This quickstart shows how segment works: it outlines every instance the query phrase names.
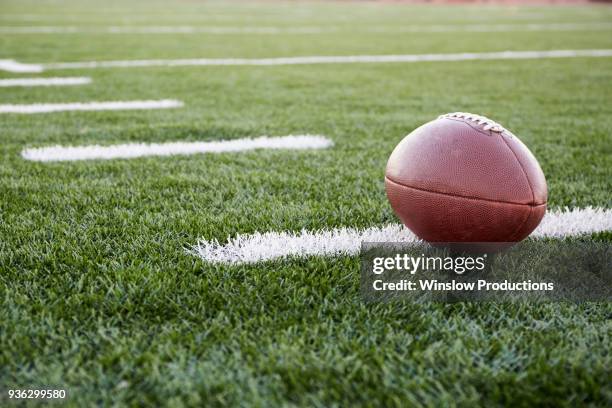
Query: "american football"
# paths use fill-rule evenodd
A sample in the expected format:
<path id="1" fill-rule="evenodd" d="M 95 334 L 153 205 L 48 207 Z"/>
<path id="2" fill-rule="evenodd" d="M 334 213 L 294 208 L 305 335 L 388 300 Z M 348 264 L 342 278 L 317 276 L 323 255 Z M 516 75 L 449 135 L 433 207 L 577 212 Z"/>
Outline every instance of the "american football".
<path id="1" fill-rule="evenodd" d="M 420 127 L 403 139 L 392 153 L 387 165 L 385 181 L 388 198 L 393 208 L 403 223 L 422 239 L 431 242 L 515 242 L 524 239 L 538 226 L 546 211 L 547 187 L 544 175 L 536 159 L 524 144 L 508 130 L 488 118 L 468 113 L 458 112 L 444 115 Z"/>
<path id="2" fill-rule="evenodd" d="M 612 0 L 0 0 L 0 407 L 398 407 L 612 407 L 610 342 L 612 302 Z"/>

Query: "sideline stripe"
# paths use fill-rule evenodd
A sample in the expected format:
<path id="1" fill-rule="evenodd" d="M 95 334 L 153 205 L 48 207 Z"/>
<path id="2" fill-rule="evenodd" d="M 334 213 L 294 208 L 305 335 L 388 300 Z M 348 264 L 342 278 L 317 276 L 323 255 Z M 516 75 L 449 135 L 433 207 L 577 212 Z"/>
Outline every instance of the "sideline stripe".
<path id="1" fill-rule="evenodd" d="M 475 53 L 436 54 L 381 55 L 326 56 L 281 57 L 277 58 L 224 58 L 220 59 L 212 58 L 193 59 L 149 60 L 86 61 L 82 62 L 64 62 L 41 64 L 19 64 L 13 61 L 13 65 L 17 64 L 23 69 L 30 67 L 34 70 L 113 68 L 136 67 L 168 67 L 191 66 L 266 66 L 289 65 L 318 64 L 380 63 L 402 63 L 481 60 L 509 60 L 559 58 L 594 57 L 612 57 L 612 49 L 592 49 L 590 50 L 560 50 L 538 51 L 510 51 Z M 0 69 L 10 70 L 11 65 L 0 65 Z"/>
<path id="2" fill-rule="evenodd" d="M 324 27 L 320 26 L 286 27 L 262 26 L 243 27 L 233 26 L 108 26 L 95 27 L 75 26 L 0 26 L 0 33 L 11 34 L 114 34 L 210 34 L 218 35 L 231 34 L 261 34 L 266 35 L 344 33 L 359 32 L 386 33 L 442 33 L 465 32 L 481 32 L 568 31 L 603 31 L 612 29 L 612 23 L 595 23 L 544 23 L 522 24 L 468 24 L 464 25 L 454 24 L 445 25 L 388 26 L 353 27 L 347 26 Z"/>
<path id="3" fill-rule="evenodd" d="M 4 105 L 0 105 L 0 113 L 31 114 L 70 111 L 95 111 L 118 110 L 140 110 L 163 109 L 182 107 L 184 103 L 176 100 L 149 100 L 147 101 L 133 101 L 99 102 L 71 103 L 43 104 L 13 105 L 14 104 Z"/>
<path id="4" fill-rule="evenodd" d="M 289 256 L 301 257 L 320 256 L 354 255 L 359 253 L 361 242 L 419 242 L 418 238 L 401 224 L 393 224 L 382 227 L 374 227 L 363 230 L 358 230 L 351 228 L 342 228 L 312 232 L 304 230 L 298 233 L 288 232 L 270 232 L 241 235 L 229 239 L 227 243 L 221 244 L 215 240 L 210 241 L 202 240 L 187 251 L 208 262 L 230 264 L 241 264 L 272 260 Z M 559 238 L 612 230 L 612 210 L 588 207 L 583 209 L 549 211 L 531 237 L 538 238 L 548 237 Z"/>
<path id="5" fill-rule="evenodd" d="M 23 87 L 46 86 L 56 86 L 79 85 L 91 83 L 91 78 L 87 77 L 57 77 L 53 78 L 27 78 L 5 79 L 0 79 L 0 87 Z"/>
<path id="6" fill-rule="evenodd" d="M 119 158 L 124 159 L 150 156 L 188 155 L 202 153 L 217 153 L 245 151 L 259 149 L 290 149 L 294 150 L 311 149 L 323 149 L 333 145 L 332 141 L 323 136 L 315 135 L 290 135 L 281 137 L 270 137 L 264 136 L 256 138 L 247 138 L 231 140 L 204 142 L 175 142 L 156 144 L 135 143 L 106 146 L 97 145 L 68 147 L 60 146 L 26 149 L 21 152 L 22 157 L 27 160 L 44 162 L 61 161 L 72 161 L 101 159 L 105 160 Z"/>

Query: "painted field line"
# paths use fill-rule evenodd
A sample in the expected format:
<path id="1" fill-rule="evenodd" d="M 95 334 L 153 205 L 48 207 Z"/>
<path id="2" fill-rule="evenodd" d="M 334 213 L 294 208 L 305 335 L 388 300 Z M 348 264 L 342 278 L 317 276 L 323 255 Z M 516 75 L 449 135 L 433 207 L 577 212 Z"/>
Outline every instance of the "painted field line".
<path id="1" fill-rule="evenodd" d="M 293 34 L 316 34 L 341 31 L 337 28 L 331 27 L 276 27 L 270 26 L 250 27 L 228 26 L 208 26 L 204 27 L 194 26 L 180 26 L 112 26 L 96 27 L 74 26 L 0 26 L 0 34 L 214 34 L 218 35 L 229 34 L 259 34 L 270 35 Z"/>
<path id="2" fill-rule="evenodd" d="M 108 61 L 63 62 L 40 64 L 19 64 L 13 61 L 14 65 L 19 65 L 21 70 L 29 67 L 33 70 L 51 70 L 111 68 L 146 67 L 213 66 L 267 66 L 290 65 L 321 64 L 381 63 L 449 62 L 454 61 L 489 60 L 508 60 L 587 57 L 612 57 L 612 49 L 590 50 L 560 50 L 538 51 L 511 51 L 476 53 L 433 54 L 381 55 L 325 56 L 282 57 L 278 58 L 227 58 L 217 59 L 213 58 L 193 59 L 122 60 Z M 0 65 L 0 69 L 10 71 L 11 65 Z"/>
<path id="3" fill-rule="evenodd" d="M 212 66 L 245 65 L 264 66 L 287 65 L 320 64 L 374 63 L 443 61 L 490 60 L 525 59 L 556 58 L 591 57 L 612 57 L 612 48 L 603 50 L 566 50 L 544 51 L 512 51 L 481 53 L 433 54 L 397 55 L 365 55 L 343 56 L 315 56 L 247 59 L 249 58 L 202 59 L 154 60 L 104 61 L 42 64 L 43 69 L 73 69 L 127 67 L 163 66 Z"/>
<path id="4" fill-rule="evenodd" d="M 530 24 L 478 24 L 456 25 L 440 25 L 399 27 L 399 28 L 386 31 L 386 27 L 380 28 L 371 28 L 370 31 L 379 32 L 393 32 L 397 29 L 397 32 L 432 33 L 479 32 L 487 33 L 490 32 L 521 32 L 528 31 L 532 32 L 545 31 L 603 31 L 612 29 L 612 23 L 534 23 Z"/>
<path id="5" fill-rule="evenodd" d="M 87 77 L 57 77 L 53 78 L 26 78 L 4 79 L 0 79 L 0 87 L 24 87 L 47 86 L 66 86 L 87 84 L 91 83 L 91 78 Z"/>
<path id="6" fill-rule="evenodd" d="M 14 60 L 8 59 L 0 59 L 0 70 L 9 72 L 22 73 L 37 73 L 43 71 L 43 67 L 39 65 L 35 64 L 28 64 L 20 63 Z"/>
<path id="7" fill-rule="evenodd" d="M 419 242 L 418 238 L 406 228 L 398 223 L 381 227 L 374 227 L 363 230 L 348 228 L 318 231 L 284 232 L 269 232 L 241 235 L 231 238 L 224 245 L 216 241 L 202 240 L 188 251 L 208 262 L 230 264 L 254 263 L 292 256 L 296 257 L 319 256 L 354 255 L 359 253 L 361 242 Z M 538 228 L 530 236 L 536 238 L 550 237 L 559 238 L 612 230 L 612 210 L 588 207 L 583 209 L 549 211 Z"/>
<path id="8" fill-rule="evenodd" d="M 314 135 L 291 135 L 280 137 L 264 137 L 204 142 L 174 142 L 155 144 L 135 143 L 104 146 L 95 145 L 87 146 L 59 146 L 25 149 L 21 154 L 23 158 L 27 160 L 44 162 L 65 161 L 124 159 L 152 156 L 187 155 L 206 153 L 218 153 L 246 151 L 260 149 L 289 149 L 293 150 L 314 149 L 322 149 L 332 146 L 333 142 L 324 136 Z"/>
<path id="9" fill-rule="evenodd" d="M 344 33 L 359 32 L 390 33 L 443 33 L 466 32 L 483 32 L 566 31 L 603 31 L 612 29 L 612 23 L 595 23 L 544 23 L 522 24 L 470 24 L 460 25 L 456 24 L 438 25 L 392 26 L 313 26 L 291 27 L 261 26 L 244 27 L 236 26 L 198 26 L 188 25 L 160 26 L 102 26 L 98 27 L 84 26 L 0 26 L 0 34 L 133 34 L 211 34 L 215 35 L 236 34 L 253 34 L 272 35 L 295 34 L 318 34 L 344 32 Z"/>
<path id="10" fill-rule="evenodd" d="M 183 102 L 175 100 L 146 100 L 142 101 L 120 101 L 98 102 L 70 103 L 40 104 L 34 104 L 16 105 L 12 104 L 4 105 L 0 105 L 0 113 L 31 114 L 70 111 L 96 111 L 119 110 L 140 110 L 163 109 L 182 107 Z"/>

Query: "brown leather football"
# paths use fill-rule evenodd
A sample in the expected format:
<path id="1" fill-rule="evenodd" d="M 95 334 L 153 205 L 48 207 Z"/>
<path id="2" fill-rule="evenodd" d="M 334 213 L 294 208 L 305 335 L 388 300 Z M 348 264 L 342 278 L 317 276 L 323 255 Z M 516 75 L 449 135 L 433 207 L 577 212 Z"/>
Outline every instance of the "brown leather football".
<path id="1" fill-rule="evenodd" d="M 421 239 L 430 242 L 517 242 L 525 238 L 538 226 L 546 211 L 547 195 L 547 184 L 543 173 L 536 159 L 526 146 L 514 135 L 500 125 L 482 116 L 458 112 L 444 115 L 416 129 L 402 140 L 392 153 L 387 164 L 385 182 L 387 195 L 392 207 L 403 223 Z"/>

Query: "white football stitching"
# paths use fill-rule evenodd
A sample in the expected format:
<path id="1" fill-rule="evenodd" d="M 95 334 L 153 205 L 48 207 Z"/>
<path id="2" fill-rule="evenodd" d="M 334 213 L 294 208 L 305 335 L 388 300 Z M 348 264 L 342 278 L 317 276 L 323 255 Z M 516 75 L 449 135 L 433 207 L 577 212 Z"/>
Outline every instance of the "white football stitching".
<path id="1" fill-rule="evenodd" d="M 506 131 L 506 129 L 502 126 L 496 122 L 490 119 L 480 115 L 463 112 L 455 112 L 439 116 L 438 120 L 439 119 L 444 118 L 459 118 L 469 120 L 474 122 L 480 125 L 485 125 L 483 129 L 488 130 L 499 133 Z"/>

